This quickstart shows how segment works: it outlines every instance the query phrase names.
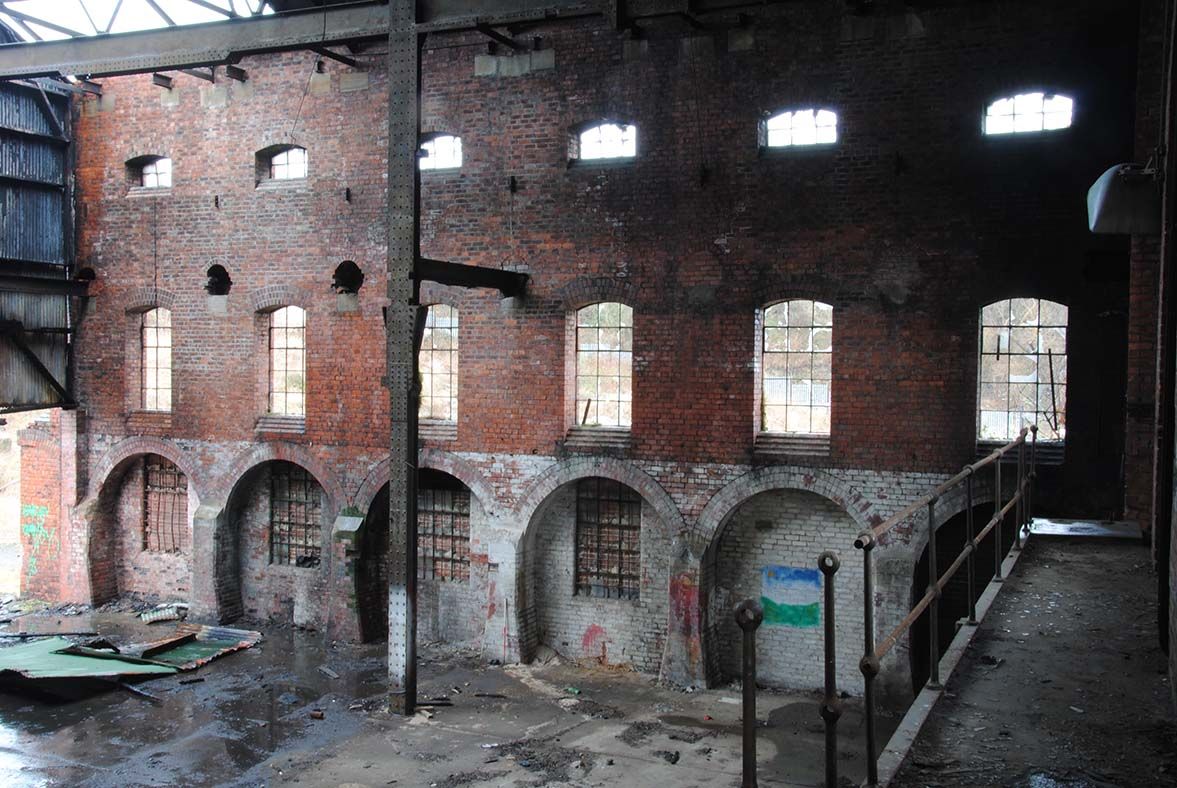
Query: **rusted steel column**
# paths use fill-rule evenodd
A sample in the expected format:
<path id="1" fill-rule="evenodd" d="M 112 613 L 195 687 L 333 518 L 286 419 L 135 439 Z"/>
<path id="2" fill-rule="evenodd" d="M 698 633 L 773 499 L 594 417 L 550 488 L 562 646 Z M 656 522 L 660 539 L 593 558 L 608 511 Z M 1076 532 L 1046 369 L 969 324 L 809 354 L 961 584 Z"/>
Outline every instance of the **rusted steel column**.
<path id="1" fill-rule="evenodd" d="M 1002 527 L 1004 518 L 1000 516 L 1002 505 L 1002 481 L 1001 466 L 1003 458 L 999 456 L 994 463 L 995 472 L 994 509 L 994 516 L 999 518 L 992 532 L 994 540 L 994 556 L 995 564 L 993 581 L 1002 583 Z"/>
<path id="2" fill-rule="evenodd" d="M 390 428 L 388 642 L 389 708 L 393 713 L 412 715 L 416 704 L 416 491 L 418 382 L 417 353 L 420 320 L 414 269 L 419 245 L 419 170 L 420 46 L 423 38 L 416 30 L 416 4 L 407 0 L 396 0 L 389 5 L 388 139 L 387 293 L 389 301 L 386 323 L 387 383 L 390 408 Z"/>
<path id="3" fill-rule="evenodd" d="M 840 562 L 836 554 L 831 551 L 821 553 L 818 561 L 819 567 L 824 576 L 824 607 L 825 695 L 820 711 L 825 724 L 825 762 L 826 786 L 838 786 L 837 756 L 837 723 L 842 714 L 842 705 L 838 695 L 836 675 L 836 652 L 835 597 L 834 577 L 840 566 Z"/>
<path id="4" fill-rule="evenodd" d="M 927 514 L 929 534 L 928 549 L 928 591 L 933 592 L 928 610 L 929 622 L 929 642 L 930 676 L 927 686 L 934 689 L 940 688 L 939 663 L 939 625 L 938 614 L 940 594 L 938 588 L 939 577 L 936 544 L 935 509 L 936 498 L 931 498 L 927 505 Z"/>
<path id="5" fill-rule="evenodd" d="M 975 554 L 976 550 L 975 537 L 973 479 L 973 474 L 969 473 L 966 479 L 966 526 L 968 545 L 967 569 L 966 573 L 969 604 L 969 615 L 968 624 L 973 625 L 977 624 L 976 613 L 976 593 Z"/>
<path id="6" fill-rule="evenodd" d="M 1036 483 L 1036 440 L 1038 428 L 1035 423 L 1031 428 L 1030 471 L 1030 483 L 1028 487 L 1028 495 L 1026 516 L 1027 518 L 1027 524 L 1032 530 L 1033 516 L 1033 511 L 1034 491 Z"/>
<path id="7" fill-rule="evenodd" d="M 1025 468 L 1025 443 L 1024 439 L 1018 446 L 1017 469 L 1017 503 L 1015 507 L 1015 540 L 1012 547 L 1013 551 L 1021 551 L 1021 536 L 1024 525 L 1024 485 L 1023 487 Z"/>
<path id="8" fill-rule="evenodd" d="M 756 632 L 763 619 L 763 610 L 755 600 L 746 599 L 735 608 L 735 620 L 743 632 L 743 771 L 742 788 L 757 788 L 756 739 L 756 669 L 755 638 Z"/>
<path id="9" fill-rule="evenodd" d="M 864 653 L 859 666 L 864 678 L 864 705 L 866 725 L 866 731 L 868 786 L 876 786 L 878 782 L 877 750 L 874 693 L 874 681 L 879 672 L 879 662 L 874 655 L 874 592 L 872 563 L 873 537 L 860 536 L 854 544 L 863 551 L 863 564 L 864 578 L 863 587 Z"/>

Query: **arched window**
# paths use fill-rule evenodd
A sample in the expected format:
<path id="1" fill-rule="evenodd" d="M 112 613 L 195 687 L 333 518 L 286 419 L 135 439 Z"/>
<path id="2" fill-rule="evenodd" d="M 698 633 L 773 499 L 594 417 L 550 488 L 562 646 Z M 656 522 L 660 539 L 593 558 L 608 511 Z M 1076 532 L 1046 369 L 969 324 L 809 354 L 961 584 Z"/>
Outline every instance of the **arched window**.
<path id="1" fill-rule="evenodd" d="M 984 306 L 981 312 L 977 435 L 979 440 L 1006 441 L 1014 439 L 1022 427 L 1037 423 L 1039 440 L 1061 440 L 1065 438 L 1066 377 L 1067 373 L 1066 341 L 1068 308 L 1062 304 L 1035 298 L 1012 298 Z"/>
<path id="2" fill-rule="evenodd" d="M 829 435 L 831 427 L 832 339 L 832 306 L 821 302 L 798 299 L 775 304 L 764 309 L 762 345 L 762 432 Z"/>
<path id="3" fill-rule="evenodd" d="M 574 159 L 587 160 L 615 159 L 632 158 L 636 156 L 637 129 L 635 125 L 605 122 L 582 129 L 574 140 Z"/>
<path id="4" fill-rule="evenodd" d="M 1063 129 L 1072 125 L 1073 109 L 1073 100 L 1065 95 L 1031 92 L 998 99 L 988 106 L 984 120 L 983 130 L 986 135 L 995 135 L 1039 132 Z"/>
<path id="5" fill-rule="evenodd" d="M 188 548 L 188 525 L 187 480 L 185 475 L 178 467 L 162 456 L 149 454 L 144 457 L 143 526 L 142 550 L 152 552 L 182 552 Z"/>
<path id="6" fill-rule="evenodd" d="M 641 568 L 640 551 L 641 499 L 637 492 L 615 480 L 594 477 L 577 481 L 575 576 L 575 594 L 594 597 L 638 599 L 640 591 Z"/>
<path id="7" fill-rule="evenodd" d="M 835 112 L 825 109 L 802 109 L 778 113 L 765 120 L 762 125 L 762 145 L 769 148 L 831 144 L 836 142 L 838 137 L 837 125 L 838 117 Z"/>
<path id="8" fill-rule="evenodd" d="M 279 415 L 305 417 L 306 312 L 301 307 L 287 306 L 276 310 L 270 314 L 269 337 L 270 368 L 269 413 Z"/>
<path id="9" fill-rule="evenodd" d="M 456 422 L 458 402 L 458 355 L 459 351 L 458 310 L 451 306 L 443 304 L 435 304 L 428 307 L 426 323 L 421 345 L 418 365 L 421 382 L 421 395 L 419 409 L 419 418 Z"/>
<path id="10" fill-rule="evenodd" d="M 170 309 L 156 308 L 143 313 L 141 325 L 142 375 L 142 406 L 144 410 L 161 411 L 170 411 L 172 406 L 172 334 Z"/>
<path id="11" fill-rule="evenodd" d="M 259 184 L 266 181 L 280 181 L 304 179 L 308 176 L 308 154 L 305 148 L 293 145 L 276 145 L 262 149 L 255 154 L 256 178 Z"/>
<path id="12" fill-rule="evenodd" d="M 419 166 L 421 170 L 431 170 L 454 169 L 460 168 L 463 162 L 462 141 L 460 137 L 446 134 L 437 134 L 426 138 L 420 145 L 424 155 L 419 158 Z"/>
<path id="13" fill-rule="evenodd" d="M 577 311 L 576 330 L 576 421 L 577 425 L 630 428 L 632 420 L 632 367 L 633 309 L 622 303 L 608 302 L 589 305 Z"/>

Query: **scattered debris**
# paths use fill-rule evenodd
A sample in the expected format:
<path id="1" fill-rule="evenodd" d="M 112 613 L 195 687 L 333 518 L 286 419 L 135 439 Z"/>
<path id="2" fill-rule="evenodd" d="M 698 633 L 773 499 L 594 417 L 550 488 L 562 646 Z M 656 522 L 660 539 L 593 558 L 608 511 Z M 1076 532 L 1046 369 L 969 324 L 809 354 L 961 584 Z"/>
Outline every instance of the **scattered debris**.
<path id="1" fill-rule="evenodd" d="M 21 632 L 17 633 L 5 632 L 0 633 L 0 637 L 5 637 L 23 639 L 47 637 L 76 636 L 94 636 L 99 633 L 91 630 L 86 631 L 70 631 L 49 633 L 43 632 Z"/>
<path id="2" fill-rule="evenodd" d="M 115 652 L 78 646 L 60 636 L 26 643 L 0 650 L 0 685 L 18 689 L 31 689 L 63 698 L 76 698 L 109 688 L 111 684 L 125 677 L 144 677 L 176 673 L 178 668 L 141 659 L 119 655 Z"/>
<path id="3" fill-rule="evenodd" d="M 318 671 L 322 673 L 332 679 L 339 679 L 339 674 L 334 671 L 327 666 L 323 665 L 318 667 Z"/>
<path id="4" fill-rule="evenodd" d="M 206 680 L 202 677 L 192 677 L 194 678 L 182 679 L 178 683 L 182 685 L 188 685 L 203 682 Z"/>
<path id="5" fill-rule="evenodd" d="M 153 609 L 140 614 L 140 619 L 146 623 L 153 623 L 185 619 L 188 613 L 188 605 L 181 603 L 170 603 L 159 605 Z"/>
<path id="6" fill-rule="evenodd" d="M 318 720 L 322 720 L 325 718 L 325 714 L 322 710 L 318 709 L 313 709 L 309 712 L 309 716 L 313 719 Z"/>
<path id="7" fill-rule="evenodd" d="M 659 750 L 652 753 L 654 755 L 661 758 L 671 765 L 677 764 L 680 758 L 680 751 L 665 751 Z"/>
<path id="8" fill-rule="evenodd" d="M 506 695 L 499 693 L 479 693 L 474 693 L 474 697 L 478 698 L 497 699 L 508 699 Z"/>
<path id="9" fill-rule="evenodd" d="M 573 695 L 581 695 L 581 689 L 572 686 L 568 686 L 563 690 L 566 692 Z"/>

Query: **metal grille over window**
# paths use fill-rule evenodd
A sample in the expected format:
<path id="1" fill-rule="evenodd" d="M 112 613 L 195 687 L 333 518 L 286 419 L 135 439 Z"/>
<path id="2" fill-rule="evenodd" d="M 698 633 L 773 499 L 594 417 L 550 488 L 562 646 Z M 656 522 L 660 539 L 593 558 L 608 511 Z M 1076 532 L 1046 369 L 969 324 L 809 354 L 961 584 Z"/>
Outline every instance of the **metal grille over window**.
<path id="1" fill-rule="evenodd" d="M 585 160 L 601 159 L 630 158 L 636 156 L 636 126 L 611 123 L 604 123 L 585 130 L 579 134 L 579 158 Z"/>
<path id="2" fill-rule="evenodd" d="M 641 573 L 640 550 L 641 499 L 635 491 L 615 481 L 601 478 L 589 478 L 577 482 L 576 549 L 576 594 L 594 597 L 634 599 L 639 598 Z"/>
<path id="3" fill-rule="evenodd" d="M 462 167 L 462 142 L 460 137 L 449 135 L 438 135 L 423 142 L 421 148 L 424 154 L 419 160 L 419 166 L 421 170 L 456 169 Z"/>
<path id="4" fill-rule="evenodd" d="M 419 411 L 420 418 L 448 421 L 456 421 L 458 400 L 458 311 L 451 306 L 436 304 L 429 307 L 419 357 L 419 367 L 422 387 Z"/>
<path id="5" fill-rule="evenodd" d="M 982 309 L 981 317 L 978 436 L 982 440 L 1008 441 L 1015 438 L 1023 426 L 1038 424 L 1038 440 L 1061 440 L 1065 439 L 1066 385 L 1067 367 L 1066 344 L 1068 307 L 1044 299 L 1016 298 L 990 304 Z"/>
<path id="6" fill-rule="evenodd" d="M 300 307 L 289 306 L 278 309 L 271 314 L 270 325 L 270 412 L 277 415 L 305 416 L 305 336 L 306 314 Z"/>
<path id="7" fill-rule="evenodd" d="M 307 151 L 302 148 L 294 147 L 277 153 L 271 158 L 270 167 L 270 177 L 275 180 L 307 178 L 308 164 Z"/>
<path id="8" fill-rule="evenodd" d="M 829 110 L 804 109 L 779 113 L 765 121 L 763 144 L 770 148 L 781 147 L 814 145 L 835 143 L 838 137 L 837 128 L 838 114 Z"/>
<path id="9" fill-rule="evenodd" d="M 166 188 L 171 186 L 172 163 L 170 158 L 165 157 L 154 160 L 143 165 L 141 173 L 141 186 L 148 188 Z"/>
<path id="10" fill-rule="evenodd" d="M 452 581 L 467 581 L 469 576 L 470 504 L 470 491 L 463 489 L 420 488 L 418 492 L 418 574 L 419 578 Z"/>
<path id="11" fill-rule="evenodd" d="M 577 313 L 576 341 L 577 345 L 576 374 L 577 395 L 576 400 L 576 421 L 580 425 L 629 428 L 632 421 L 632 364 L 633 308 L 620 303 L 599 303 L 582 308 Z"/>
<path id="12" fill-rule="evenodd" d="M 983 130 L 986 135 L 1029 133 L 1063 129 L 1071 126 L 1073 115 L 1073 99 L 1062 95 L 1047 95 L 1041 92 L 1033 92 L 999 99 L 988 106 L 984 120 Z"/>
<path id="13" fill-rule="evenodd" d="M 182 552 L 188 548 L 188 533 L 187 478 L 179 468 L 163 457 L 156 455 L 147 455 L 144 460 L 143 527 L 142 550 L 153 552 Z"/>
<path id="14" fill-rule="evenodd" d="M 171 411 L 172 395 L 172 334 L 170 309 L 158 308 L 143 313 L 141 334 L 142 356 L 142 406 L 145 410 L 164 411 Z"/>
<path id="15" fill-rule="evenodd" d="M 832 378 L 832 306 L 809 300 L 794 300 L 776 304 L 764 310 L 763 347 L 763 398 L 762 429 L 766 432 L 776 432 L 829 435 L 830 431 L 831 386 Z"/>
<path id="16" fill-rule="evenodd" d="M 310 473 L 295 464 L 282 462 L 274 464 L 271 470 L 270 521 L 270 563 L 308 567 L 319 566 L 320 551 L 321 487 Z"/>

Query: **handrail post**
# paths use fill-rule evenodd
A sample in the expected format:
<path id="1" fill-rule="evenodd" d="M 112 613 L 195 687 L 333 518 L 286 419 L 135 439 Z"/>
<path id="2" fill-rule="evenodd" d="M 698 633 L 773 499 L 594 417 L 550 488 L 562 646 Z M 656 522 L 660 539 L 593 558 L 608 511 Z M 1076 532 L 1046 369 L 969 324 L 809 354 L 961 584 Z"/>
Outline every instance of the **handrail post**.
<path id="1" fill-rule="evenodd" d="M 818 559 L 819 568 L 824 575 L 824 597 L 825 695 L 820 711 L 825 724 L 825 785 L 830 786 L 838 786 L 837 749 L 837 724 L 842 712 L 842 705 L 837 692 L 836 663 L 835 595 L 834 577 L 841 563 L 833 551 L 824 551 Z"/>
<path id="2" fill-rule="evenodd" d="M 872 561 L 872 552 L 874 545 L 873 533 L 865 540 L 856 540 L 856 544 L 863 552 L 864 645 L 864 654 L 859 666 L 864 678 L 864 708 L 866 725 L 867 765 L 867 785 L 873 787 L 878 785 L 878 774 L 874 692 L 874 681 L 879 671 L 879 663 L 874 654 L 874 595 Z"/>
<path id="3" fill-rule="evenodd" d="M 939 672 L 939 592 L 938 587 L 939 579 L 936 543 L 935 512 L 936 498 L 928 500 L 927 512 L 929 536 L 928 541 L 928 591 L 933 593 L 928 610 L 930 675 L 927 687 L 934 689 L 941 688 Z"/>
<path id="4" fill-rule="evenodd" d="M 1015 512 L 1015 540 L 1011 550 L 1018 553 L 1021 549 L 1021 536 L 1024 525 L 1024 501 L 1025 447 L 1024 432 L 1021 441 L 1018 446 L 1017 467 L 1017 502 Z"/>
<path id="5" fill-rule="evenodd" d="M 1033 519 L 1033 512 L 1034 492 L 1036 484 L 1036 440 L 1038 429 L 1037 424 L 1032 424 L 1031 429 L 1030 472 L 1030 482 L 1028 488 L 1029 492 L 1026 516 L 1027 520 L 1028 531 L 1032 531 Z"/>
<path id="6" fill-rule="evenodd" d="M 743 631 L 743 771 L 742 788 L 758 788 L 756 770 L 756 671 L 755 638 L 756 632 L 763 619 L 763 610 L 755 600 L 747 599 L 737 606 L 734 613 L 736 622 Z"/>
<path id="7" fill-rule="evenodd" d="M 1004 519 L 1001 515 L 1002 503 L 1002 477 L 1001 468 L 1003 456 L 999 455 L 994 464 L 995 469 L 994 514 L 997 521 L 992 533 L 994 538 L 994 556 L 995 564 L 993 582 L 1002 582 L 1002 527 Z"/>
<path id="8" fill-rule="evenodd" d="M 971 472 L 966 479 L 967 494 L 966 501 L 966 528 L 968 544 L 967 569 L 967 587 L 969 603 L 969 614 L 968 623 L 976 626 L 976 598 L 975 587 L 976 583 L 975 570 L 975 534 L 973 488 L 973 476 Z"/>

